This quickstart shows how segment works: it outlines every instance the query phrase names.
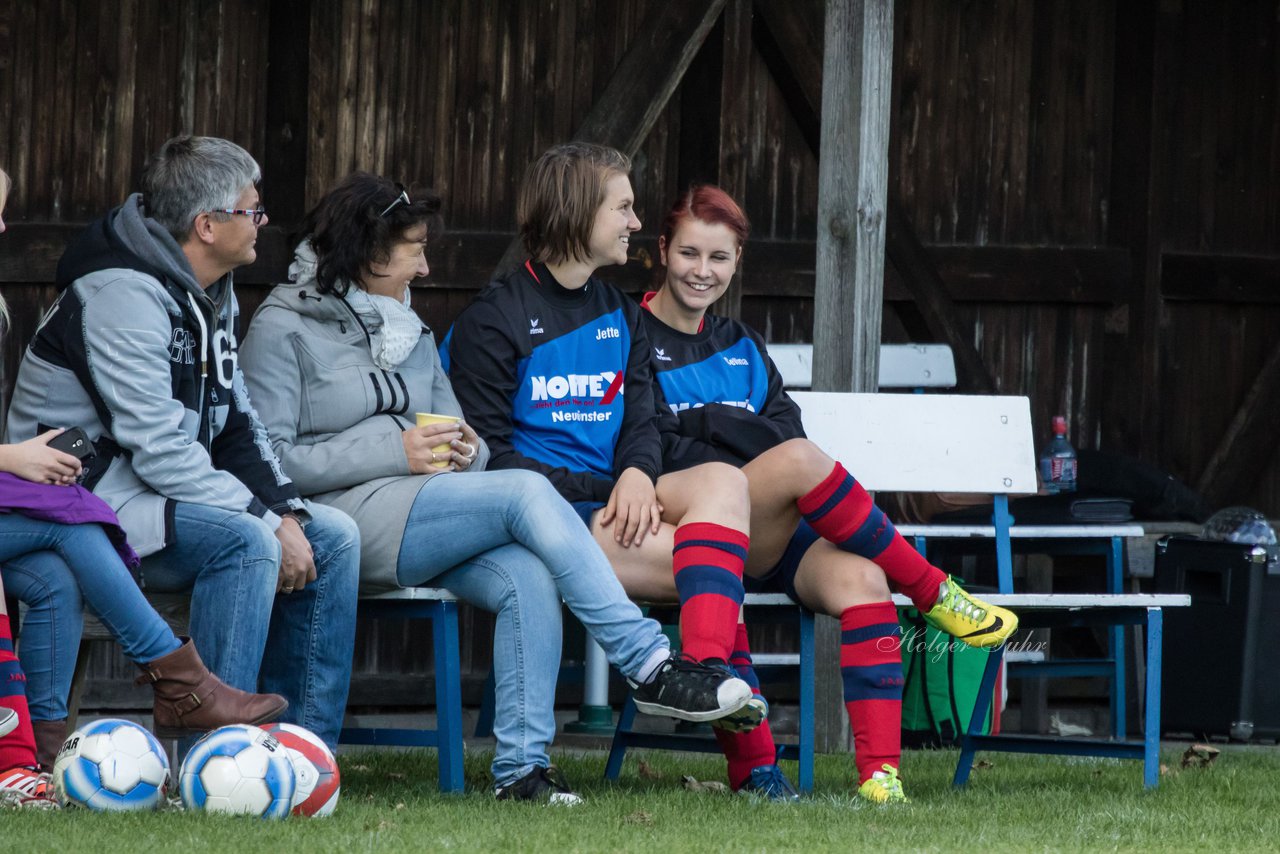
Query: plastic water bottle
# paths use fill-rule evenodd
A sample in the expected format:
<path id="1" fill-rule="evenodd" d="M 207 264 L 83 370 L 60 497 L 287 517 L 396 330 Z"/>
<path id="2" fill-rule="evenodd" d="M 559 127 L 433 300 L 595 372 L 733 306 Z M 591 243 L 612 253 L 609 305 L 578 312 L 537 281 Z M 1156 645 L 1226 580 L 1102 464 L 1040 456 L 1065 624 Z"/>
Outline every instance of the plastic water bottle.
<path id="1" fill-rule="evenodd" d="M 1064 416 L 1059 415 L 1053 417 L 1053 429 L 1054 437 L 1041 456 L 1039 462 L 1042 483 L 1047 493 L 1054 494 L 1076 491 L 1077 478 L 1077 453 L 1066 438 L 1067 424 Z"/>

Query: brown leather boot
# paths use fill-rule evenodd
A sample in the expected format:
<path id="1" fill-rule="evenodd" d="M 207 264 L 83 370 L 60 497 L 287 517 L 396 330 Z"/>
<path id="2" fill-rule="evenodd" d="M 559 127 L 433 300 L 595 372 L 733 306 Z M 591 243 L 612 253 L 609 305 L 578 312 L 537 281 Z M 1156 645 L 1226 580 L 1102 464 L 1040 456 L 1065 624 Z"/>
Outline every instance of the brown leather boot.
<path id="1" fill-rule="evenodd" d="M 154 690 L 154 728 L 157 735 L 163 737 L 178 737 L 235 723 L 256 724 L 276 719 L 288 706 L 287 699 L 275 694 L 255 694 L 236 689 L 224 683 L 207 669 L 190 639 L 184 637 L 180 648 L 156 660 L 139 666 L 144 673 L 135 680 L 137 684 L 152 683 Z"/>
<path id="2" fill-rule="evenodd" d="M 32 721 L 32 726 L 36 747 L 37 762 L 43 771 L 52 772 L 55 759 L 67 737 L 68 731 L 67 721 L 64 719 L 52 721 Z"/>

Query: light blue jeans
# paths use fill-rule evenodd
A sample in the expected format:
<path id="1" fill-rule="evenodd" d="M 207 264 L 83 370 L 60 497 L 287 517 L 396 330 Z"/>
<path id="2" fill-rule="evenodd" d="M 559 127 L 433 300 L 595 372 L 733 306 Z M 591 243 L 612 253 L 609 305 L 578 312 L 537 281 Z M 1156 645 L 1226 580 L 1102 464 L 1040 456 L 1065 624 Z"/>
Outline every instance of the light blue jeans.
<path id="1" fill-rule="evenodd" d="M 547 752 L 555 733 L 554 700 L 561 650 L 561 599 L 603 649 L 611 663 L 627 676 L 636 676 L 655 653 L 670 646 L 655 621 L 647 619 L 627 597 L 610 564 L 577 515 L 542 475 L 527 470 L 445 474 L 430 478 L 419 492 L 409 516 L 397 564 L 398 580 L 407 587 L 432 582 L 497 615 L 494 636 L 495 718 L 494 731 L 497 747 L 491 773 L 500 786 L 550 762 Z"/>
<path id="2" fill-rule="evenodd" d="M 126 656 L 137 663 L 149 662 L 177 649 L 180 643 L 167 624 L 147 602 L 131 574 L 111 544 L 103 528 L 96 524 L 71 525 L 32 519 L 16 513 L 0 514 L 0 570 L 6 591 L 28 605 L 21 636 L 21 660 L 27 675 L 26 695 L 33 721 L 55 721 L 67 718 L 67 702 L 83 626 L 83 608 L 86 603 L 120 644 Z"/>
<path id="3" fill-rule="evenodd" d="M 280 719 L 310 729 L 332 749 L 336 747 L 346 707 L 353 653 L 358 590 L 359 534 L 354 522 L 338 510 L 308 502 L 312 520 L 304 530 L 313 550 L 318 579 L 291 594 L 275 594 L 281 549 L 274 532 L 260 519 L 248 513 L 228 511 L 202 505 L 180 503 L 175 506 L 175 542 L 143 560 L 140 577 L 144 590 L 162 592 L 191 592 L 191 635 L 207 667 L 225 682 L 241 690 L 280 693 L 291 703 Z"/>

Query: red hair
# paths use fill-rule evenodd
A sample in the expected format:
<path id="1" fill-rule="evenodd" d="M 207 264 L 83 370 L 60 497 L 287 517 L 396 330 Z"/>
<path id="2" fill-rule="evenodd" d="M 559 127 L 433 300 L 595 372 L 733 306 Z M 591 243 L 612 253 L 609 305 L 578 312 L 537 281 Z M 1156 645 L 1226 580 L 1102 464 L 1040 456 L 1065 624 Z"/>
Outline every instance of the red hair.
<path id="1" fill-rule="evenodd" d="M 670 246 L 675 232 L 681 223 L 688 219 L 694 219 L 711 224 L 725 225 L 736 237 L 740 247 L 745 243 L 750 227 L 749 221 L 739 205 L 728 193 L 715 185 L 694 185 L 680 197 L 663 220 L 660 232 L 666 246 Z"/>

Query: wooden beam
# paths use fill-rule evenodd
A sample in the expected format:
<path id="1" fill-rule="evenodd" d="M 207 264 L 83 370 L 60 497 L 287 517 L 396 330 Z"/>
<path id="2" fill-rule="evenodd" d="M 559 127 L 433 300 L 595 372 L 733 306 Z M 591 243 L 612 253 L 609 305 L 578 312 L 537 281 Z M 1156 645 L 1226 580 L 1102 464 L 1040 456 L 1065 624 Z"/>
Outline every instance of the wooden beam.
<path id="1" fill-rule="evenodd" d="M 1128 255 L 1124 250 L 1074 247 L 957 246 L 929 246 L 951 299 L 957 302 L 1107 304 L 1123 302 L 1128 288 Z M 744 296 L 807 299 L 814 295 L 816 243 L 809 241 L 759 239 L 752 240 L 750 265 L 744 268 L 740 289 Z M 52 283 L 57 262 L 68 244 L 83 227 L 82 223 L 13 223 L 0 243 L 0 285 Z M 420 287 L 473 289 L 488 279 L 494 257 L 498 257 L 510 240 L 509 232 L 449 231 L 433 239 L 427 251 L 433 273 Z M 292 256 L 287 227 L 272 224 L 261 230 L 257 244 L 258 260 L 235 273 L 238 284 L 265 284 L 283 281 Z M 635 292 L 651 286 L 651 271 L 637 264 L 611 269 L 609 278 L 625 290 Z M 912 299 L 896 270 L 885 268 L 884 301 L 901 302 Z"/>
<path id="2" fill-rule="evenodd" d="M 822 110 L 815 301 L 815 335 L 814 390 L 875 391 L 877 382 L 884 275 L 889 107 L 891 88 L 893 36 L 891 0 L 828 0 L 826 8 L 822 95 Z"/>
<path id="3" fill-rule="evenodd" d="M 889 126 L 893 39 L 893 0 L 827 0 L 823 65 L 815 299 L 813 386 L 818 391 L 873 391 L 877 388 L 883 295 Z M 821 616 L 816 623 L 817 658 L 816 746 L 819 751 L 848 750 L 849 738 L 838 667 L 841 628 L 836 620 Z"/>
<path id="4" fill-rule="evenodd" d="M 1266 468 L 1264 463 L 1275 454 L 1275 426 L 1280 420 L 1280 341 L 1274 347 L 1198 480 L 1196 487 L 1212 507 L 1239 501 L 1239 496 L 1255 484 Z"/>
<path id="5" fill-rule="evenodd" d="M 956 324 L 954 306 L 933 261 L 916 236 L 901 206 L 892 197 L 887 197 L 888 228 L 885 238 L 889 260 L 900 276 L 900 282 L 911 294 L 933 337 L 951 346 L 956 358 L 961 387 L 982 393 L 992 393 L 996 388 L 994 378 L 986 367 L 971 340 Z M 815 22 L 805 17 L 800 4 L 781 4 L 758 0 L 755 11 L 766 26 L 756 29 L 757 44 L 775 80 L 789 95 L 786 102 L 815 154 L 820 154 L 826 136 L 814 140 L 814 127 L 825 127 L 814 114 L 814 105 L 826 110 L 824 76 L 827 71 L 813 60 L 812 45 L 817 43 L 820 31 Z M 815 317 L 822 317 L 822 310 L 815 306 Z M 829 20 L 825 29 L 829 38 L 831 29 Z"/>
<path id="6" fill-rule="evenodd" d="M 774 0 L 755 0 L 752 35 L 755 46 L 765 62 L 804 138 L 815 155 L 819 154 L 822 77 L 822 54 L 812 48 L 822 37 L 822 21 L 813 21 L 803 13 L 803 4 L 779 3 Z"/>
<path id="7" fill-rule="evenodd" d="M 1280 256 L 1247 256 L 1212 254 L 1166 253 L 1162 259 L 1162 279 L 1160 283 L 1160 293 L 1164 299 L 1209 302 L 1244 303 L 1256 304 L 1280 302 Z"/>
<path id="8" fill-rule="evenodd" d="M 631 156 L 635 154 L 665 107 L 725 5 L 726 0 L 682 0 L 678 2 L 656 4 L 639 27 L 635 36 L 604 90 L 572 138 L 611 146 Z M 519 263 L 525 254 L 519 238 L 511 242 L 492 273 L 498 275 Z"/>
<path id="9" fill-rule="evenodd" d="M 918 239 L 901 206 L 894 205 L 889 208 L 888 237 L 888 256 L 902 277 L 902 283 L 911 294 L 932 334 L 951 347 L 957 363 L 958 384 L 962 389 L 981 394 L 994 394 L 998 390 L 994 378 L 981 359 L 970 338 L 964 334 L 954 320 L 956 316 L 955 305 L 927 252 Z"/>

